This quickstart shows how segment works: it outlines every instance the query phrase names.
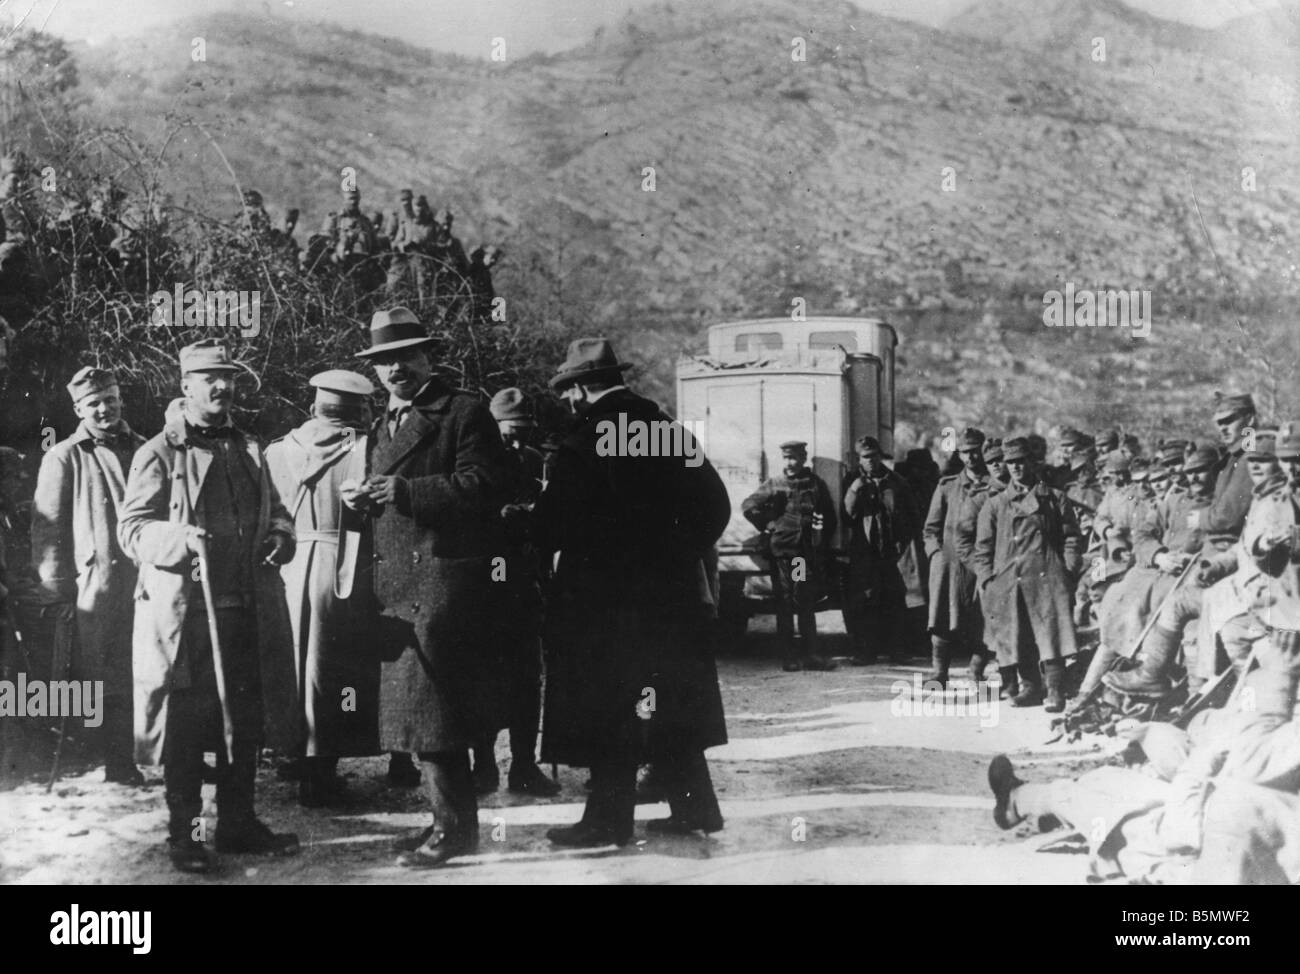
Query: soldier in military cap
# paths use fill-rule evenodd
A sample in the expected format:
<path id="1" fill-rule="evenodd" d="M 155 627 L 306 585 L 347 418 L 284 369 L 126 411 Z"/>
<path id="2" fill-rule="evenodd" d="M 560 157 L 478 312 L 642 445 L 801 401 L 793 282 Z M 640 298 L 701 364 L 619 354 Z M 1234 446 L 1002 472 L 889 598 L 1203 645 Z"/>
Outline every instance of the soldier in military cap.
<path id="1" fill-rule="evenodd" d="M 1246 440 L 1255 438 L 1255 407 L 1250 395 L 1216 395 L 1214 417 L 1226 455 L 1216 459 L 1211 501 L 1184 512 L 1187 528 L 1204 542 L 1198 560 L 1201 565 L 1160 611 L 1158 618 L 1143 644 L 1138 667 L 1122 673 L 1107 673 L 1105 684 L 1118 692 L 1154 697 L 1162 696 L 1170 691 L 1168 676 L 1182 643 L 1184 629 L 1190 622 L 1201 618 L 1207 590 L 1228 577 L 1236 569 L 1236 558 L 1225 551 L 1241 533 L 1255 486 L 1245 456 Z M 1189 664 L 1189 688 L 1194 689 L 1206 679 L 1205 670 Z M 1161 462 L 1171 462 L 1176 443 L 1162 446 Z M 1209 456 L 1209 450 L 1196 453 L 1197 465 Z M 1201 661 L 1205 668 L 1213 667 L 1213 658 Z M 1198 639 L 1198 646 L 1204 649 L 1206 638 Z"/>
<path id="2" fill-rule="evenodd" d="M 1080 533 L 1073 509 L 1062 492 L 1043 483 L 1038 477 L 1038 463 L 1023 438 L 1006 441 L 1003 452 L 1013 481 L 1006 489 L 990 497 L 980 510 L 973 556 L 986 626 L 995 631 L 1001 664 L 1018 669 L 1019 692 L 1012 700 L 1013 706 L 1033 706 L 1043 702 L 1048 713 L 1064 710 L 1064 663 L 1076 650 L 1070 600 L 1080 567 Z"/>
<path id="3" fill-rule="evenodd" d="M 137 451 L 129 474 L 117 532 L 123 550 L 140 565 L 133 640 L 137 760 L 164 766 L 171 863 L 182 872 L 207 872 L 213 863 L 203 843 L 201 788 L 205 750 L 218 752 L 216 851 L 285 855 L 299 850 L 296 835 L 274 833 L 254 815 L 254 787 L 259 748 L 264 744 L 292 754 L 300 740 L 292 641 L 280 568 L 294 557 L 293 523 L 275 488 L 261 447 L 231 423 L 237 366 L 223 341 L 209 338 L 181 349 L 181 387 L 186 400 L 180 414 Z"/>
<path id="4" fill-rule="evenodd" d="M 768 479 L 742 503 L 742 512 L 748 521 L 766 535 L 773 566 L 772 578 L 777 605 L 778 635 L 783 647 L 785 671 L 835 669 L 835 664 L 818 649 L 816 626 L 816 605 L 825 587 L 825 557 L 836 522 L 835 505 L 826 483 L 807 465 L 807 442 L 793 440 L 781 443 L 782 475 Z M 793 629 L 796 617 L 802 642 L 802 652 L 796 648 Z"/>
<path id="5" fill-rule="evenodd" d="M 542 652 L 541 648 L 543 564 L 529 534 L 528 519 L 542 490 L 543 458 L 527 441 L 537 428 L 532 401 L 521 389 L 511 387 L 495 393 L 488 407 L 499 428 L 512 473 L 511 496 L 500 511 L 506 535 L 506 585 L 511 586 L 508 616 L 511 624 L 507 638 L 513 651 L 505 677 L 508 684 L 507 721 L 512 755 L 507 782 L 510 792 L 548 797 L 558 794 L 560 786 L 545 775 L 537 765 L 536 751 L 541 711 Z M 479 796 L 497 791 L 499 775 L 494 751 L 496 732 L 475 742 L 472 748 L 474 785 Z"/>
<path id="6" fill-rule="evenodd" d="M 931 635 L 933 668 L 925 680 L 946 684 L 953 652 L 959 646 L 969 651 L 971 680 L 981 682 L 990 656 L 983 638 L 983 618 L 979 605 L 972 556 L 979 509 L 988 497 L 988 470 L 984 460 L 985 435 L 981 430 L 970 428 L 963 433 L 957 449 L 964 466 L 958 474 L 942 478 L 933 496 L 924 527 L 925 548 L 930 560 L 928 629 Z"/>
<path id="7" fill-rule="evenodd" d="M 885 464 L 888 455 L 875 437 L 863 436 L 855 443 L 860 469 L 845 493 L 843 508 L 850 529 L 848 590 L 845 594 L 849 617 L 855 621 L 851 633 L 856 644 L 852 661 L 855 665 L 870 665 L 876 661 L 878 647 L 883 646 L 893 663 L 906 660 L 905 625 L 908 592 L 921 589 L 917 570 L 923 559 L 919 554 L 922 520 L 913 495 L 905 480 Z"/>
<path id="8" fill-rule="evenodd" d="M 1005 487 L 1011 478 L 1005 464 L 1002 439 L 990 437 L 985 441 L 983 453 L 983 457 L 989 472 L 989 492 L 993 493 Z"/>
<path id="9" fill-rule="evenodd" d="M 1107 428 L 1100 431 L 1093 437 L 1095 448 L 1101 456 L 1105 456 L 1119 449 L 1121 443 L 1119 431 L 1114 428 Z"/>
<path id="10" fill-rule="evenodd" d="M 343 503 L 343 494 L 364 482 L 374 383 L 355 372 L 336 369 L 314 374 L 308 382 L 315 390 L 311 418 L 266 448 L 266 459 L 273 483 L 293 519 L 297 542 L 295 556 L 282 569 L 293 633 L 298 684 L 298 709 L 305 728 L 304 761 L 299 786 L 299 801 L 310 808 L 334 804 L 343 797 L 342 781 L 336 773 L 339 757 L 377 754 L 379 657 L 362 649 L 373 638 L 372 543 L 368 524 Z"/>
<path id="11" fill-rule="evenodd" d="M 101 736 L 106 781 L 139 786 L 145 782 L 134 761 L 132 651 L 131 641 L 137 568 L 118 543 L 117 528 L 132 459 L 144 439 L 125 422 L 117 378 L 107 370 L 89 366 L 78 371 L 66 385 L 80 422 L 73 435 L 53 446 L 42 458 L 32 510 L 32 560 L 40 581 L 40 597 L 59 627 L 68 627 L 76 638 L 55 638 L 54 679 L 103 681 L 104 709 Z M 73 659 L 57 658 L 71 650 Z"/>

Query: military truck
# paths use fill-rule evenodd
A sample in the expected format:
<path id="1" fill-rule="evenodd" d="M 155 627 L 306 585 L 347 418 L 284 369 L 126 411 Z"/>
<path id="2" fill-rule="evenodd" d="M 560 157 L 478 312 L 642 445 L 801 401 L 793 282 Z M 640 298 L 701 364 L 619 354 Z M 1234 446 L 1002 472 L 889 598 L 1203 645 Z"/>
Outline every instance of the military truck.
<path id="1" fill-rule="evenodd" d="M 742 634 L 750 615 L 773 610 L 768 561 L 763 555 L 760 536 L 741 513 L 741 503 L 766 478 L 780 471 L 780 442 L 793 439 L 808 441 L 809 463 L 839 501 L 857 467 L 853 443 L 863 435 L 876 436 L 888 452 L 893 452 L 895 350 L 898 338 L 894 328 L 881 318 L 809 317 L 803 320 L 768 318 L 715 324 L 708 329 L 708 351 L 679 360 L 676 372 L 677 417 L 696 433 L 704 450 L 726 484 L 732 506 L 732 518 L 718 545 L 719 614 L 735 634 Z M 830 542 L 833 565 L 846 562 L 848 528 L 839 522 Z M 837 606 L 834 597 L 823 608 Z"/>

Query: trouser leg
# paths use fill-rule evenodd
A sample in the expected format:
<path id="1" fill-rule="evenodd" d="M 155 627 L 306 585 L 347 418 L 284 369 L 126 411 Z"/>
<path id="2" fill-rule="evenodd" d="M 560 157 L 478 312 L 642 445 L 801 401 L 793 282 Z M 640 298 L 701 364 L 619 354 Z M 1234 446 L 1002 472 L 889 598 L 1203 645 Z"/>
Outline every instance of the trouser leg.
<path id="1" fill-rule="evenodd" d="M 582 821 L 590 826 L 608 829 L 618 836 L 630 836 L 634 827 L 635 801 L 637 765 L 635 761 L 621 760 L 593 762 L 591 769 L 591 790 L 584 812 Z"/>
<path id="2" fill-rule="evenodd" d="M 513 681 L 509 728 L 511 755 L 511 768 L 534 764 L 536 760 L 536 749 L 541 712 L 540 647 L 537 639 L 528 641 L 528 655 L 518 663 L 518 674 Z"/>
<path id="3" fill-rule="evenodd" d="M 103 723 L 101 729 L 101 744 L 106 770 L 110 773 L 121 770 L 135 769 L 134 754 L 133 700 L 131 693 L 105 696 L 103 708 Z"/>
<path id="4" fill-rule="evenodd" d="M 705 755 L 700 750 L 691 750 L 674 756 L 668 760 L 669 770 L 665 783 L 671 815 L 675 818 L 708 831 L 716 831 L 722 827 L 722 816 Z"/>
<path id="5" fill-rule="evenodd" d="M 175 840 L 194 838 L 202 840 L 204 834 L 201 829 L 202 797 L 201 793 L 204 762 L 204 723 L 210 723 L 210 706 L 204 707 L 198 689 L 172 690 L 169 696 L 163 757 L 165 798 L 169 818 L 168 825 L 169 837 Z"/>
<path id="6" fill-rule="evenodd" d="M 442 752 L 423 752 L 419 754 L 426 794 L 430 802 L 434 831 L 443 833 L 472 848 L 477 846 L 478 833 L 477 812 L 477 800 L 474 789 L 467 750 L 462 749 Z"/>

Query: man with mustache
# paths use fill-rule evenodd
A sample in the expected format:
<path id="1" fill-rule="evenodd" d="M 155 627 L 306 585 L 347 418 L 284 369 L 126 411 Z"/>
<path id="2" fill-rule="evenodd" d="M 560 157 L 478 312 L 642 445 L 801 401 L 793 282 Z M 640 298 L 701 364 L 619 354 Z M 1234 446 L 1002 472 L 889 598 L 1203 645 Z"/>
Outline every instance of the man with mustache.
<path id="1" fill-rule="evenodd" d="M 117 534 L 123 551 L 139 563 L 133 645 L 137 760 L 164 766 L 170 855 L 174 867 L 183 872 L 209 872 L 215 865 L 205 846 L 201 791 L 205 750 L 217 751 L 217 824 L 214 843 L 218 852 L 288 855 L 299 851 L 296 835 L 274 833 L 254 815 L 254 791 L 258 752 L 263 744 L 288 752 L 297 749 L 299 726 L 290 628 L 279 567 L 292 559 L 296 545 L 292 522 L 277 493 L 261 446 L 231 423 L 237 366 L 221 339 L 206 339 L 180 350 L 184 405 L 162 430 L 137 451 L 128 478 Z"/>
<path id="2" fill-rule="evenodd" d="M 372 518 L 375 553 L 374 588 L 380 619 L 377 635 L 382 653 L 379 708 L 380 748 L 417 754 L 433 815 L 430 826 L 397 841 L 398 866 L 432 869 L 478 849 L 477 801 L 471 775 L 468 749 L 507 721 L 505 688 L 511 619 L 510 586 L 499 574 L 507 549 L 500 509 L 510 501 L 511 472 L 497 426 L 485 404 L 436 377 L 429 349 L 436 344 L 411 310 L 399 306 L 372 316 L 369 347 L 358 355 L 370 362 L 389 397 L 387 407 L 371 429 L 370 474 L 360 486 L 343 492 L 344 503 Z"/>

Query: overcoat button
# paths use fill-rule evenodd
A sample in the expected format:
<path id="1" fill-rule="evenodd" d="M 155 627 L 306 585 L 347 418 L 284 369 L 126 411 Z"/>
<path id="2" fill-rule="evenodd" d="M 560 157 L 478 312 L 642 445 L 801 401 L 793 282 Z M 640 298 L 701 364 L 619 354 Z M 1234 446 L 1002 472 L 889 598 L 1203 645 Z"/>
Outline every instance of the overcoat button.
<path id="1" fill-rule="evenodd" d="M 418 564 L 421 559 L 420 553 L 418 552 L 413 552 L 412 559 L 414 564 Z"/>
<path id="2" fill-rule="evenodd" d="M 419 603 L 412 603 L 412 612 L 418 612 L 420 608 Z"/>

